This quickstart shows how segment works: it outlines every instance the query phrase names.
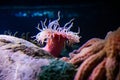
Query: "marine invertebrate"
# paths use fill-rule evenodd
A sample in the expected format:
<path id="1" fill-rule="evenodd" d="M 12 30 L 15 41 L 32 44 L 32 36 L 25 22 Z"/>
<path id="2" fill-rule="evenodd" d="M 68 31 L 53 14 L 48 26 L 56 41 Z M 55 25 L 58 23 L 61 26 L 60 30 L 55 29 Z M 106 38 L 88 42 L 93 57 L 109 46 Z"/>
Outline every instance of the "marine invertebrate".
<path id="1" fill-rule="evenodd" d="M 78 35 L 80 31 L 76 32 L 78 33 L 74 32 L 70 31 L 70 30 L 73 25 L 73 19 L 71 20 L 62 27 L 61 27 L 59 23 L 60 17 L 60 12 L 58 12 L 58 19 L 51 22 L 50 21 L 47 27 L 46 24 L 47 18 L 43 23 L 41 20 L 41 24 L 42 28 L 41 30 L 38 24 L 38 28 L 37 26 L 38 30 L 40 30 L 40 32 L 36 35 L 36 39 L 37 41 L 42 43 L 46 42 L 46 45 L 43 49 L 49 52 L 54 56 L 57 57 L 59 56 L 61 52 L 64 47 L 66 41 L 68 41 L 70 45 L 74 43 L 78 43 L 80 38 Z"/>
<path id="2" fill-rule="evenodd" d="M 120 26 L 117 30 L 108 32 L 108 33 L 105 38 L 106 39 L 93 38 L 89 40 L 81 47 L 79 49 L 72 52 L 70 53 L 73 55 L 69 60 L 64 58 L 61 60 L 63 60 L 78 66 L 78 70 L 75 76 L 74 80 L 119 80 L 120 78 Z"/>
<path id="3" fill-rule="evenodd" d="M 74 54 L 73 58 L 69 61 L 70 63 L 74 64 L 78 64 L 82 62 L 86 59 L 92 55 L 97 53 L 98 52 L 102 49 L 103 49 L 105 41 L 102 39 L 97 38 L 93 38 L 89 40 L 84 44 L 84 45 L 77 50 L 74 50 L 74 51 L 70 53 L 70 56 Z M 97 47 L 97 48 L 96 49 L 96 47 Z"/>

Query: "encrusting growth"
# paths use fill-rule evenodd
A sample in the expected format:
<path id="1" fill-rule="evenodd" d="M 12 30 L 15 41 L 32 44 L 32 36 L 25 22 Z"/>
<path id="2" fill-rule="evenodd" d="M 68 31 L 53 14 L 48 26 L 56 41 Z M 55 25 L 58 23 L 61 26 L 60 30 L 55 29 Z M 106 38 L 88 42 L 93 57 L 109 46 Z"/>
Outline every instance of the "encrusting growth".
<path id="1" fill-rule="evenodd" d="M 61 27 L 59 23 L 60 17 L 60 12 L 58 12 L 58 19 L 51 22 L 49 22 L 48 26 L 46 26 L 47 18 L 43 23 L 41 20 L 41 24 L 42 28 L 41 30 L 38 24 L 38 27 L 37 27 L 40 32 L 36 35 L 36 39 L 37 41 L 42 43 L 42 45 L 45 41 L 46 43 L 46 45 L 43 49 L 47 51 L 55 57 L 58 57 L 60 54 L 65 45 L 65 42 L 68 41 L 70 45 L 74 43 L 78 43 L 80 38 L 78 35 L 80 31 L 76 32 L 78 33 L 74 32 L 70 31 L 70 30 L 73 25 L 73 19 L 71 20 L 62 27 Z"/>

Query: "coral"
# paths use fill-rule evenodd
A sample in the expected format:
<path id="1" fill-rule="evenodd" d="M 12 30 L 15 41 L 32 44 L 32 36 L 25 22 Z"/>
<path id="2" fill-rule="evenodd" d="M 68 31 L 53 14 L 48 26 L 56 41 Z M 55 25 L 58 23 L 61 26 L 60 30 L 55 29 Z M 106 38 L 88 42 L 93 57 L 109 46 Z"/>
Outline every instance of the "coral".
<path id="1" fill-rule="evenodd" d="M 88 42 L 87 42 L 81 47 L 77 50 L 75 50 L 71 53 L 69 54 L 72 55 L 74 54 L 74 57 L 72 56 L 73 57 L 69 62 L 73 63 L 71 64 L 76 64 L 82 62 L 86 59 L 92 55 L 97 53 L 98 52 L 102 49 L 103 49 L 105 41 L 101 39 L 95 38 L 90 39 Z M 97 48 L 96 49 L 96 47 L 97 47 Z M 76 53 L 77 53 L 77 54 L 76 55 Z"/>
<path id="2" fill-rule="evenodd" d="M 108 32 L 108 33 L 105 38 L 106 39 L 93 38 L 89 40 L 81 47 L 77 50 L 74 50 L 74 51 L 70 53 L 70 58 L 65 58 L 65 57 L 61 59 L 67 62 L 71 63 L 77 66 L 77 72 L 74 78 L 74 80 L 119 80 L 120 78 L 120 26 L 117 30 Z"/>
<path id="3" fill-rule="evenodd" d="M 52 56 L 47 52 L 41 49 L 35 45 L 23 39 L 17 38 L 12 36 L 4 35 L 0 35 L 0 80 L 35 80 L 37 79 L 37 75 L 41 72 L 41 67 L 45 65 L 49 65 L 49 60 L 54 58 L 52 57 L 54 56 Z"/>

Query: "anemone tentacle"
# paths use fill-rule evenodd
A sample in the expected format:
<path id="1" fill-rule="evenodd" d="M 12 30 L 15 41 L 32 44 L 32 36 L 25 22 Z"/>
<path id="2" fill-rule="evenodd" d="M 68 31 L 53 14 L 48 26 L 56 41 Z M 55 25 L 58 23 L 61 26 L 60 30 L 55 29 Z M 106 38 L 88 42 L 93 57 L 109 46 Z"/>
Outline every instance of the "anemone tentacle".
<path id="1" fill-rule="evenodd" d="M 54 34 L 61 35 L 64 37 L 66 37 L 70 44 L 77 43 L 79 42 L 80 37 L 78 36 L 80 32 L 80 30 L 78 27 L 78 32 L 73 32 L 69 30 L 73 27 L 73 20 L 75 19 L 72 19 L 68 22 L 62 27 L 61 27 L 59 23 L 60 17 L 60 12 L 58 12 L 58 19 L 52 21 L 50 22 L 49 20 L 49 24 L 46 26 L 47 19 L 46 18 L 44 22 L 41 21 L 41 24 L 42 29 L 40 29 L 39 25 L 40 27 L 40 25 L 39 23 L 37 28 L 40 32 L 36 35 L 36 40 L 39 42 L 43 42 L 41 43 L 45 42 L 45 40 L 49 39 L 55 36 L 54 35 Z"/>

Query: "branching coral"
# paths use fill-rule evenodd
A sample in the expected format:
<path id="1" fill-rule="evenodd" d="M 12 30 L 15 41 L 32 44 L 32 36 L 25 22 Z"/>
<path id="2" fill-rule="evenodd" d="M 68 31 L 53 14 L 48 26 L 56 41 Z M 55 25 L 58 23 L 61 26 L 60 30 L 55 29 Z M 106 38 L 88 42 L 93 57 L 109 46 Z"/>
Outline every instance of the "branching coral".
<path id="1" fill-rule="evenodd" d="M 48 26 L 46 26 L 47 18 L 43 23 L 41 20 L 41 23 L 42 29 L 39 28 L 39 24 L 37 28 L 39 29 L 37 30 L 41 30 L 40 31 L 36 36 L 36 39 L 37 41 L 42 43 L 46 42 L 46 45 L 43 49 L 49 52 L 54 56 L 57 57 L 59 56 L 61 52 L 64 47 L 66 41 L 70 42 L 69 43 L 69 44 L 78 43 L 80 38 L 78 35 L 80 31 L 78 31 L 78 33 L 70 31 L 70 30 L 73 25 L 73 19 L 71 20 L 62 27 L 61 27 L 59 23 L 60 17 L 60 12 L 58 12 L 58 19 L 51 22 L 49 22 Z"/>
<path id="2" fill-rule="evenodd" d="M 91 39 L 87 42 L 81 47 L 77 50 L 74 51 L 70 53 L 72 56 L 69 60 L 67 57 L 66 61 L 75 65 L 79 66 L 78 69 L 78 70 L 75 76 L 74 80 L 120 80 L 120 65 L 119 67 L 120 63 L 120 26 L 117 30 L 112 32 L 112 31 L 108 33 L 106 37 L 104 38 L 106 39 L 102 39 L 96 38 Z M 62 59 L 65 60 L 65 58 Z"/>

